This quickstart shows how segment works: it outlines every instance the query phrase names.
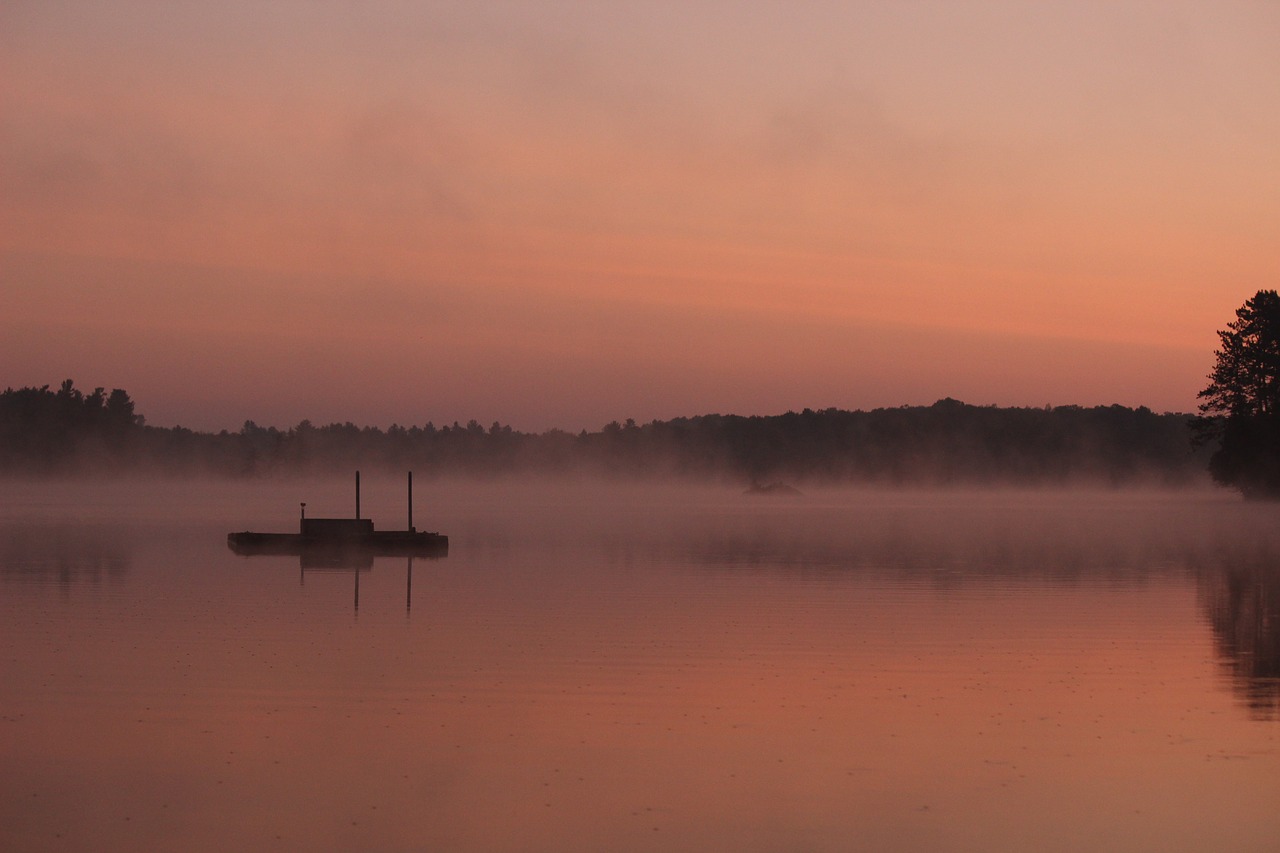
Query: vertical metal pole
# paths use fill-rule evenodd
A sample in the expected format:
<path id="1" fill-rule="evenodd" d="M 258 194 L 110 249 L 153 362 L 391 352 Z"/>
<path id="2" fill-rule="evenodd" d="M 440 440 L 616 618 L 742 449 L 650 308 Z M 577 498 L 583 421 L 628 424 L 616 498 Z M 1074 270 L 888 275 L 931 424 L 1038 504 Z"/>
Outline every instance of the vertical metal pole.
<path id="1" fill-rule="evenodd" d="M 412 471 L 409 471 L 407 484 L 408 492 L 408 532 L 414 532 L 413 517 L 413 476 Z"/>
<path id="2" fill-rule="evenodd" d="M 355 473 L 355 518 L 360 520 L 360 473 L 358 469 Z"/>

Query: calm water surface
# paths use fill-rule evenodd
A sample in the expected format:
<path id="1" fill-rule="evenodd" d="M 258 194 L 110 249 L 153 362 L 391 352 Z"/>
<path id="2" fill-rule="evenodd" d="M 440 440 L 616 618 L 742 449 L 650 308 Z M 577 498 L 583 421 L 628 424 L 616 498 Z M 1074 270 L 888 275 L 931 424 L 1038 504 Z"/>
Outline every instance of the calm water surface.
<path id="1" fill-rule="evenodd" d="M 752 499 L 730 489 L 418 485 L 416 523 L 451 534 L 446 559 L 377 558 L 363 566 L 303 567 L 297 557 L 236 557 L 224 544 L 229 530 L 294 528 L 298 500 L 319 516 L 350 513 L 345 481 L 259 484 L 9 485 L 0 513 L 0 848 L 7 850 L 636 851 L 1039 850 L 1274 851 L 1280 831 L 1280 506 L 1247 504 L 1226 493 L 849 492 Z M 404 526 L 400 483 L 366 479 L 364 510 L 382 527 Z"/>

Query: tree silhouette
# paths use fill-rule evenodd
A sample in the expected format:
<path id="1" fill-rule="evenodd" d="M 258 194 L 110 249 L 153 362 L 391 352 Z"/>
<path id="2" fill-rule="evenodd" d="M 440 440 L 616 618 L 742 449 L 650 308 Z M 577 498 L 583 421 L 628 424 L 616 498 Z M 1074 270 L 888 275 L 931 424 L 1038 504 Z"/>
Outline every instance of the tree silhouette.
<path id="1" fill-rule="evenodd" d="M 1247 497 L 1280 498 L 1280 297 L 1275 290 L 1261 290 L 1236 310 L 1236 319 L 1218 333 L 1222 347 L 1215 352 L 1216 364 L 1209 376 L 1210 384 L 1198 394 L 1202 400 L 1197 427 L 1202 438 L 1217 438 L 1221 445 L 1210 459 L 1210 471 L 1217 482 L 1239 488 Z"/>
<path id="2" fill-rule="evenodd" d="M 598 431 L 525 433 L 495 421 L 487 429 L 474 419 L 466 424 L 376 427 L 342 423 L 319 425 L 305 420 L 286 430 L 246 421 L 239 430 L 205 434 L 181 427 L 150 427 L 123 390 L 81 392 L 68 380 L 55 390 L 47 387 L 0 390 L 0 474 L 120 473 L 126 470 L 233 476 L 269 476 L 386 469 L 480 476 L 601 474 L 612 477 L 713 479 L 742 485 L 767 482 L 936 484 L 965 483 L 1040 485 L 1093 482 L 1183 484 L 1203 478 L 1211 444 L 1192 452 L 1186 414 L 1157 414 L 1142 406 L 999 408 L 943 399 L 931 406 L 850 411 L 833 408 L 768 415 L 709 414 L 638 424 L 633 418 L 607 424 Z M 1233 429 L 1242 430 L 1254 421 L 1240 421 Z"/>
<path id="3" fill-rule="evenodd" d="M 125 391 L 115 388 L 109 396 L 101 386 L 86 395 L 67 378 L 54 393 L 47 386 L 7 389 L 0 393 L 0 471 L 10 472 L 49 473 L 84 468 L 99 470 L 121 469 L 131 461 L 132 444 L 140 435 L 143 418 L 134 414 L 134 404 Z"/>

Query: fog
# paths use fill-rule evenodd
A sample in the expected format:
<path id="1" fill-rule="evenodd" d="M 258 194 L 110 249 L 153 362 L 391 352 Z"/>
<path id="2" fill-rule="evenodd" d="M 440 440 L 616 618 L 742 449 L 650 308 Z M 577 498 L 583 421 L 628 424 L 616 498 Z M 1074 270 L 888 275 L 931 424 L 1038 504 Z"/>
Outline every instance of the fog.
<path id="1" fill-rule="evenodd" d="M 500 423 L 374 427 L 338 422 L 319 427 L 306 420 L 287 430 L 246 421 L 238 432 L 201 433 L 179 427 L 148 427 L 125 390 L 97 388 L 86 395 L 69 378 L 54 392 L 47 387 L 0 391 L 0 474 L 34 477 L 207 476 L 262 478 L 334 475 L 356 469 L 384 472 L 412 469 L 426 477 L 601 477 L 642 481 L 667 480 L 759 484 L 782 480 L 815 485 L 983 486 L 1190 485 L 1204 482 L 1211 445 L 1193 443 L 1189 416 L 1121 406 L 1018 408 L 969 405 L 949 398 L 929 406 L 857 411 L 807 409 L 773 416 L 701 415 L 643 424 L 611 422 L 597 431 L 524 433 Z"/>
<path id="2" fill-rule="evenodd" d="M 450 535 L 453 558 L 480 565 L 594 553 L 594 562 L 535 582 L 556 586 L 593 581 L 581 573 L 637 572 L 674 563 L 708 575 L 837 584 L 846 576 L 979 594 L 1025 584 L 1153 586 L 1171 578 L 1195 578 L 1204 619 L 1213 627 L 1218 656 L 1247 704 L 1264 718 L 1280 709 L 1280 597 L 1280 533 L 1276 504 L 1249 502 L 1223 489 L 812 488 L 792 495 L 753 494 L 735 486 L 562 478 L 543 481 L 527 477 L 510 479 L 442 478 L 415 483 L 414 524 Z M 0 511 L 0 560 L 5 584 L 47 576 L 64 584 L 111 583 L 126 574 L 131 552 L 165 541 L 176 547 L 220 542 L 231 530 L 293 531 L 302 500 L 314 516 L 354 516 L 355 484 L 352 476 L 277 479 L 171 478 L 104 481 L 5 481 L 8 499 Z M 405 478 L 374 474 L 361 483 L 361 513 L 383 529 L 407 526 Z"/>
<path id="3" fill-rule="evenodd" d="M 479 552 L 589 545 L 619 559 L 679 558 L 711 570 L 829 571 L 864 570 L 925 573 L 939 583 L 960 582 L 967 576 L 1071 576 L 1078 573 L 1143 574 L 1231 559 L 1253 559 L 1280 550 L 1274 504 L 1245 501 L 1231 491 L 1207 487 L 1170 489 L 1106 488 L 989 488 L 813 487 L 791 494 L 756 494 L 735 484 L 588 478 L 419 478 L 414 478 L 413 525 L 448 534 L 456 547 Z M 54 531 L 47 537 L 63 544 L 109 530 L 114 537 L 168 535 L 183 529 L 210 536 L 237 530 L 294 531 L 303 501 L 309 516 L 355 517 L 355 478 L 348 476 L 247 479 L 183 478 L 88 480 L 8 480 L 1 483 L 8 496 L 0 520 L 16 529 Z M 361 481 L 361 514 L 383 530 L 407 527 L 406 476 L 365 472 Z"/>
<path id="4" fill-rule="evenodd" d="M 1280 533 L 1275 507 L 1217 489 L 803 488 L 800 494 L 747 494 L 741 485 L 658 480 L 414 478 L 414 525 L 450 536 L 445 558 L 362 556 L 317 563 L 296 555 L 242 557 L 227 548 L 229 531 L 295 531 L 301 501 L 312 517 L 354 515 L 354 476 L 4 481 L 0 518 L 0 608 L 10 629 L 0 688 L 6 716 L 0 736 L 10 769 L 0 786 L 0 845 L 20 849 L 418 849 L 653 849 L 657 832 L 663 849 L 771 849 L 798 837 L 812 850 L 847 850 L 851 837 L 879 849 L 995 849 L 1079 849 L 1106 837 L 1120 850 L 1153 838 L 1166 850 L 1260 849 L 1277 769 L 1273 722 L 1280 718 Z M 385 530 L 407 524 L 405 475 L 362 471 L 360 512 Z M 1191 810 L 1173 788 L 1216 806 Z"/>

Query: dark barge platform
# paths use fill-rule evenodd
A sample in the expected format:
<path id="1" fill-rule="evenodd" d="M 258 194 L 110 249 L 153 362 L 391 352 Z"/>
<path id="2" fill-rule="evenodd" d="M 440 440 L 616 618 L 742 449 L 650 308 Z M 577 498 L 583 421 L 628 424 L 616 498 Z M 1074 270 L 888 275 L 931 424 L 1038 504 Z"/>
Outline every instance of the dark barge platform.
<path id="1" fill-rule="evenodd" d="M 307 518 L 305 514 L 306 503 L 301 503 L 301 515 L 298 533 L 266 533 L 246 531 L 228 533 L 227 546 L 236 553 L 245 556 L 274 554 L 279 555 L 316 555 L 330 553 L 443 557 L 448 553 L 448 537 L 441 533 L 416 530 L 412 523 L 412 471 L 408 477 L 408 528 L 404 530 L 376 531 L 372 519 L 360 518 L 360 473 L 356 471 L 356 518 Z"/>
<path id="2" fill-rule="evenodd" d="M 246 531 L 229 533 L 227 537 L 228 545 L 235 553 L 246 556 L 272 554 L 298 555 L 310 552 L 335 551 L 362 551 L 377 555 L 446 556 L 448 551 L 448 536 L 439 533 L 423 531 L 379 531 L 369 530 L 367 534 L 355 536 L 337 536 L 302 533 L 266 533 Z M 314 521 L 332 521 L 329 519 L 314 519 Z"/>

